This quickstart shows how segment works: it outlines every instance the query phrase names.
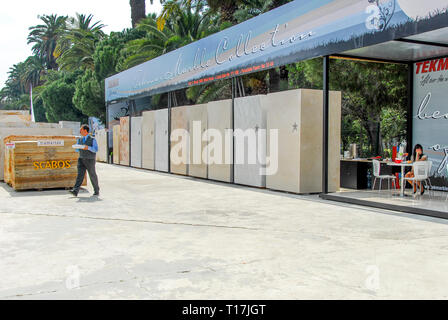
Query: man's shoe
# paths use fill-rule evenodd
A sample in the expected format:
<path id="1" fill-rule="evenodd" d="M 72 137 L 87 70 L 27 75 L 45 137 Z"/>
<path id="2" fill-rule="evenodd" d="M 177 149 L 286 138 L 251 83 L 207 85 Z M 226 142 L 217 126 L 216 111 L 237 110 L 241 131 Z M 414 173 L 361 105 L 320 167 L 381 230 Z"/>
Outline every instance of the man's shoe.
<path id="1" fill-rule="evenodd" d="M 72 189 L 72 190 L 69 191 L 69 193 L 70 193 L 75 197 L 79 196 L 78 195 L 78 192 Z"/>

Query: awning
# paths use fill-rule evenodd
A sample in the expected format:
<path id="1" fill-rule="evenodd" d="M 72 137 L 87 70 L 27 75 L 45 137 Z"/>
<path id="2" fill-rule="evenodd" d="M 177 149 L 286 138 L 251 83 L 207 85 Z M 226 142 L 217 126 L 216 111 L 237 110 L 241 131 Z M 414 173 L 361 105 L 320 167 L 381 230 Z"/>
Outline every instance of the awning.
<path id="1" fill-rule="evenodd" d="M 106 79 L 106 102 L 155 94 L 256 72 L 291 63 L 316 57 L 336 54 L 402 61 L 413 61 L 439 55 L 447 55 L 446 39 L 443 35 L 448 26 L 447 0 L 343 0 L 300 0 L 292 2 L 242 23 L 151 60 Z M 438 45 L 423 43 L 434 41 Z"/>

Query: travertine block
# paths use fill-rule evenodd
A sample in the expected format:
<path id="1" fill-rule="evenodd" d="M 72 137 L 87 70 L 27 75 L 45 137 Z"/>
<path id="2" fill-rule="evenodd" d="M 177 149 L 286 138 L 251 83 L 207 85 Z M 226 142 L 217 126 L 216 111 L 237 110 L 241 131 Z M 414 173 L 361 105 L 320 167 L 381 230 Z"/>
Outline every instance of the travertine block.
<path id="1" fill-rule="evenodd" d="M 270 94 L 263 98 L 262 103 L 267 107 L 267 121 L 268 139 L 267 156 L 272 157 L 271 153 L 274 149 L 271 143 L 271 130 L 278 129 L 278 169 L 276 173 L 266 177 L 266 184 L 268 188 L 298 193 L 317 193 L 322 191 L 322 134 L 323 122 L 322 118 L 323 94 L 322 90 L 299 89 Z M 341 96 L 339 92 L 331 92 L 330 97 L 330 124 L 329 133 L 331 150 L 329 157 L 329 181 L 331 181 L 329 191 L 335 191 L 339 189 L 339 173 L 340 120 Z"/>
<path id="2" fill-rule="evenodd" d="M 171 172 L 176 174 L 187 175 L 187 167 L 189 148 L 188 135 L 177 135 L 176 132 L 182 133 L 180 131 L 188 132 L 189 128 L 188 115 L 188 110 L 189 106 L 179 106 L 171 109 L 171 158 L 171 164 L 170 168 Z M 181 148 L 182 145 L 186 145 L 188 148 Z"/>
<path id="3" fill-rule="evenodd" d="M 116 164 L 120 164 L 120 125 L 117 125 L 113 126 L 113 163 Z"/>
<path id="4" fill-rule="evenodd" d="M 206 178 L 208 177 L 208 169 L 206 159 L 203 158 L 204 150 L 207 144 L 202 138 L 208 128 L 207 119 L 207 104 L 188 106 L 188 124 L 190 136 L 188 175 L 193 177 Z"/>
<path id="5" fill-rule="evenodd" d="M 73 135 L 79 135 L 80 127 L 81 126 L 80 122 L 72 121 L 59 121 L 59 124 L 61 128 L 68 128 L 72 129 Z M 91 130 L 93 129 L 91 128 L 90 128 Z"/>
<path id="6" fill-rule="evenodd" d="M 0 110 L 0 122 L 30 122 L 31 120 L 31 116 L 30 111 L 26 110 Z"/>
<path id="7" fill-rule="evenodd" d="M 61 128 L 61 126 L 57 123 L 49 123 L 29 122 L 0 122 L 0 128 Z M 76 134 L 77 135 L 79 135 L 79 129 Z"/>
<path id="8" fill-rule="evenodd" d="M 129 141 L 130 131 L 129 133 L 130 128 L 129 117 L 121 117 L 120 120 L 120 164 L 123 165 L 128 166 L 130 165 L 129 152 Z"/>
<path id="9" fill-rule="evenodd" d="M 107 133 L 105 129 L 101 129 L 96 132 L 95 138 L 98 144 L 97 161 L 102 162 L 107 162 L 108 157 L 107 142 Z"/>

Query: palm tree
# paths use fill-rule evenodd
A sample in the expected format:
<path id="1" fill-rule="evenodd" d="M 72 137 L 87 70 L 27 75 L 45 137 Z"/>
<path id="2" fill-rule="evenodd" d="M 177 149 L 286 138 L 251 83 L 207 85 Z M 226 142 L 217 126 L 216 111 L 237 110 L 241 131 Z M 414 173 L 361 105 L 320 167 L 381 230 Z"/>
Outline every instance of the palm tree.
<path id="1" fill-rule="evenodd" d="M 93 70 L 94 68 L 93 54 L 94 54 L 96 46 L 99 40 L 94 33 L 83 30 L 78 29 L 72 31 L 64 37 L 64 41 L 69 42 L 71 46 L 63 52 L 58 58 L 57 61 L 59 65 L 61 70 L 74 71 L 78 69 L 89 69 Z"/>
<path id="2" fill-rule="evenodd" d="M 25 60 L 24 64 L 24 68 L 23 72 L 21 76 L 21 81 L 24 85 L 27 90 L 31 87 L 30 86 L 36 87 L 42 84 L 42 77 L 45 73 L 45 63 L 43 59 L 36 56 L 30 56 Z"/>
<path id="3" fill-rule="evenodd" d="M 67 16 L 58 16 L 53 14 L 51 15 L 38 16 L 43 22 L 44 24 L 33 26 L 29 28 L 30 32 L 28 36 L 28 44 L 34 44 L 32 48 L 33 53 L 44 60 L 47 68 L 50 69 L 57 70 L 58 67 L 54 53 L 58 40 L 65 30 L 66 28 Z"/>
<path id="4" fill-rule="evenodd" d="M 130 0 L 131 11 L 132 27 L 135 28 L 140 21 L 146 17 L 146 13 L 145 0 Z M 153 0 L 151 0 L 151 5 L 153 2 Z"/>
<path id="5" fill-rule="evenodd" d="M 88 15 L 76 13 L 76 17 L 72 17 L 69 19 L 70 25 L 69 29 L 78 29 L 87 31 L 98 34 L 100 36 L 104 36 L 104 32 L 101 30 L 106 26 L 100 22 L 102 21 L 98 21 L 92 24 L 93 15 L 91 14 Z"/>
<path id="6" fill-rule="evenodd" d="M 70 24 L 69 28 L 64 33 L 60 38 L 55 49 L 54 54 L 61 69 L 71 71 L 81 68 L 82 69 L 94 69 L 94 63 L 93 56 L 96 46 L 105 36 L 104 32 L 101 30 L 105 25 L 98 21 L 92 24 L 93 15 L 86 15 L 77 13 L 75 18 L 71 18 L 68 20 Z"/>
<path id="7" fill-rule="evenodd" d="M 150 14 L 138 24 L 137 30 L 146 32 L 146 37 L 131 41 L 127 44 L 124 53 L 124 59 L 120 65 L 120 70 L 124 70 L 186 45 L 202 38 L 218 30 L 217 26 L 215 31 L 210 23 L 209 14 L 202 14 L 203 10 L 203 6 L 196 6 L 182 5 L 178 10 L 175 17 L 170 18 L 164 22 L 166 26 L 161 31 L 157 26 L 158 22 L 156 14 Z"/>

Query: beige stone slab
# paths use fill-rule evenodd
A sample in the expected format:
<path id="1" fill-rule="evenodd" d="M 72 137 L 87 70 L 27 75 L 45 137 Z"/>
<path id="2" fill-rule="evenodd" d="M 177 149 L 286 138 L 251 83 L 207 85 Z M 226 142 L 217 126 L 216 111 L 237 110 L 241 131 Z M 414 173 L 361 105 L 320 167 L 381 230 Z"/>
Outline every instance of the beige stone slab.
<path id="1" fill-rule="evenodd" d="M 4 144 L 3 139 L 9 136 L 14 135 L 18 136 L 23 135 L 31 136 L 32 135 L 58 136 L 59 135 L 71 135 L 71 129 L 55 128 L 0 128 L 0 179 L 2 182 L 4 175 Z"/>
<path id="2" fill-rule="evenodd" d="M 207 106 L 208 118 L 208 145 L 207 150 L 210 150 L 208 154 L 214 158 L 209 158 L 208 175 L 209 179 L 218 181 L 231 182 L 233 178 L 233 168 L 232 164 L 233 154 L 233 144 L 232 133 L 228 131 L 231 130 L 233 126 L 232 121 L 232 100 L 222 100 L 220 101 L 209 102 Z M 217 158 L 215 152 L 211 150 L 213 144 L 218 148 L 218 145 L 213 143 L 212 133 L 210 131 L 211 128 L 217 130 L 222 138 L 220 142 L 222 157 Z M 225 143 L 226 139 L 226 136 L 231 138 L 227 138 L 227 143 Z"/>
<path id="3" fill-rule="evenodd" d="M 61 128 L 61 126 L 57 123 L 49 123 L 41 122 L 43 123 L 35 122 L 0 122 L 0 128 Z M 78 129 L 77 135 L 79 134 L 79 130 Z"/>
<path id="4" fill-rule="evenodd" d="M 26 110 L 0 110 L 0 122 L 31 122 L 31 116 L 30 111 Z"/>
<path id="5" fill-rule="evenodd" d="M 262 103 L 265 104 L 267 111 L 267 128 L 268 132 L 267 157 L 275 157 L 274 151 L 271 141 L 272 130 L 278 130 L 278 169 L 276 173 L 271 175 L 266 176 L 266 187 L 272 189 L 293 192 L 299 192 L 300 135 L 299 127 L 300 119 L 300 103 L 301 97 L 299 89 L 277 93 L 269 94 L 262 99 Z M 297 130 L 293 130 L 295 125 L 297 125 Z"/>
<path id="6" fill-rule="evenodd" d="M 182 132 L 189 132 L 188 111 L 189 106 L 179 106 L 171 109 L 171 149 L 170 151 L 171 155 L 170 159 L 171 163 L 171 167 L 170 168 L 171 172 L 176 174 L 187 175 L 188 166 L 187 165 L 189 154 L 189 142 L 188 135 L 182 134 Z M 185 148 L 181 146 L 187 146 Z"/>
<path id="7" fill-rule="evenodd" d="M 113 163 L 116 164 L 120 164 L 120 125 L 117 125 L 113 126 Z"/>
<path id="8" fill-rule="evenodd" d="M 322 116 L 323 94 L 321 90 L 299 89 L 270 94 L 262 100 L 268 109 L 267 118 L 268 142 L 267 155 L 271 156 L 271 129 L 278 129 L 278 170 L 275 174 L 266 176 L 266 183 L 268 188 L 298 193 L 317 193 L 322 191 L 322 133 L 323 123 Z M 329 191 L 336 191 L 339 187 L 340 164 L 339 166 L 341 96 L 340 92 L 331 92 L 330 97 L 330 123 L 329 134 L 331 146 L 329 152 Z"/>
<path id="9" fill-rule="evenodd" d="M 107 145 L 107 133 L 105 129 L 101 129 L 96 132 L 95 138 L 98 144 L 97 161 L 102 162 L 107 162 L 107 152 L 108 154 Z"/>
<path id="10" fill-rule="evenodd" d="M 80 122 L 72 121 L 59 121 L 59 126 L 62 128 L 71 128 L 73 132 L 74 135 L 79 135 L 80 127 L 81 127 L 81 123 Z"/>
<path id="11" fill-rule="evenodd" d="M 142 114 L 143 119 L 142 122 L 142 167 L 146 169 L 154 170 L 155 160 L 155 115 L 154 111 L 147 111 Z"/>
<path id="12" fill-rule="evenodd" d="M 168 160 L 168 152 L 169 154 L 168 143 L 169 139 L 168 132 L 168 109 L 161 109 L 155 111 L 155 127 L 156 131 L 155 140 L 155 170 L 163 172 L 168 172 L 169 163 Z"/>
<path id="13" fill-rule="evenodd" d="M 142 135 L 141 131 L 142 127 L 142 117 L 132 117 L 131 120 L 131 155 L 130 153 L 131 159 L 131 165 L 132 167 L 141 168 L 142 166 Z"/>
<path id="14" fill-rule="evenodd" d="M 207 118 L 208 118 L 207 109 L 207 104 L 199 104 L 199 105 L 188 106 L 188 118 L 190 138 L 190 149 L 189 156 L 188 175 L 193 177 L 206 178 L 208 177 L 208 173 L 207 158 L 203 159 L 204 150 L 207 144 L 207 142 L 203 139 L 203 136 L 208 127 Z"/>
<path id="15" fill-rule="evenodd" d="M 129 140 L 130 132 L 129 117 L 121 117 L 120 120 L 120 164 L 123 165 L 128 166 L 130 165 L 129 150 Z"/>
<path id="16" fill-rule="evenodd" d="M 337 91 L 331 91 L 329 98 L 330 103 L 329 120 L 329 132 L 330 130 L 329 138 L 328 163 L 329 173 L 328 184 L 329 192 L 336 192 L 340 190 L 340 166 L 341 144 L 342 99 L 342 93 Z"/>

